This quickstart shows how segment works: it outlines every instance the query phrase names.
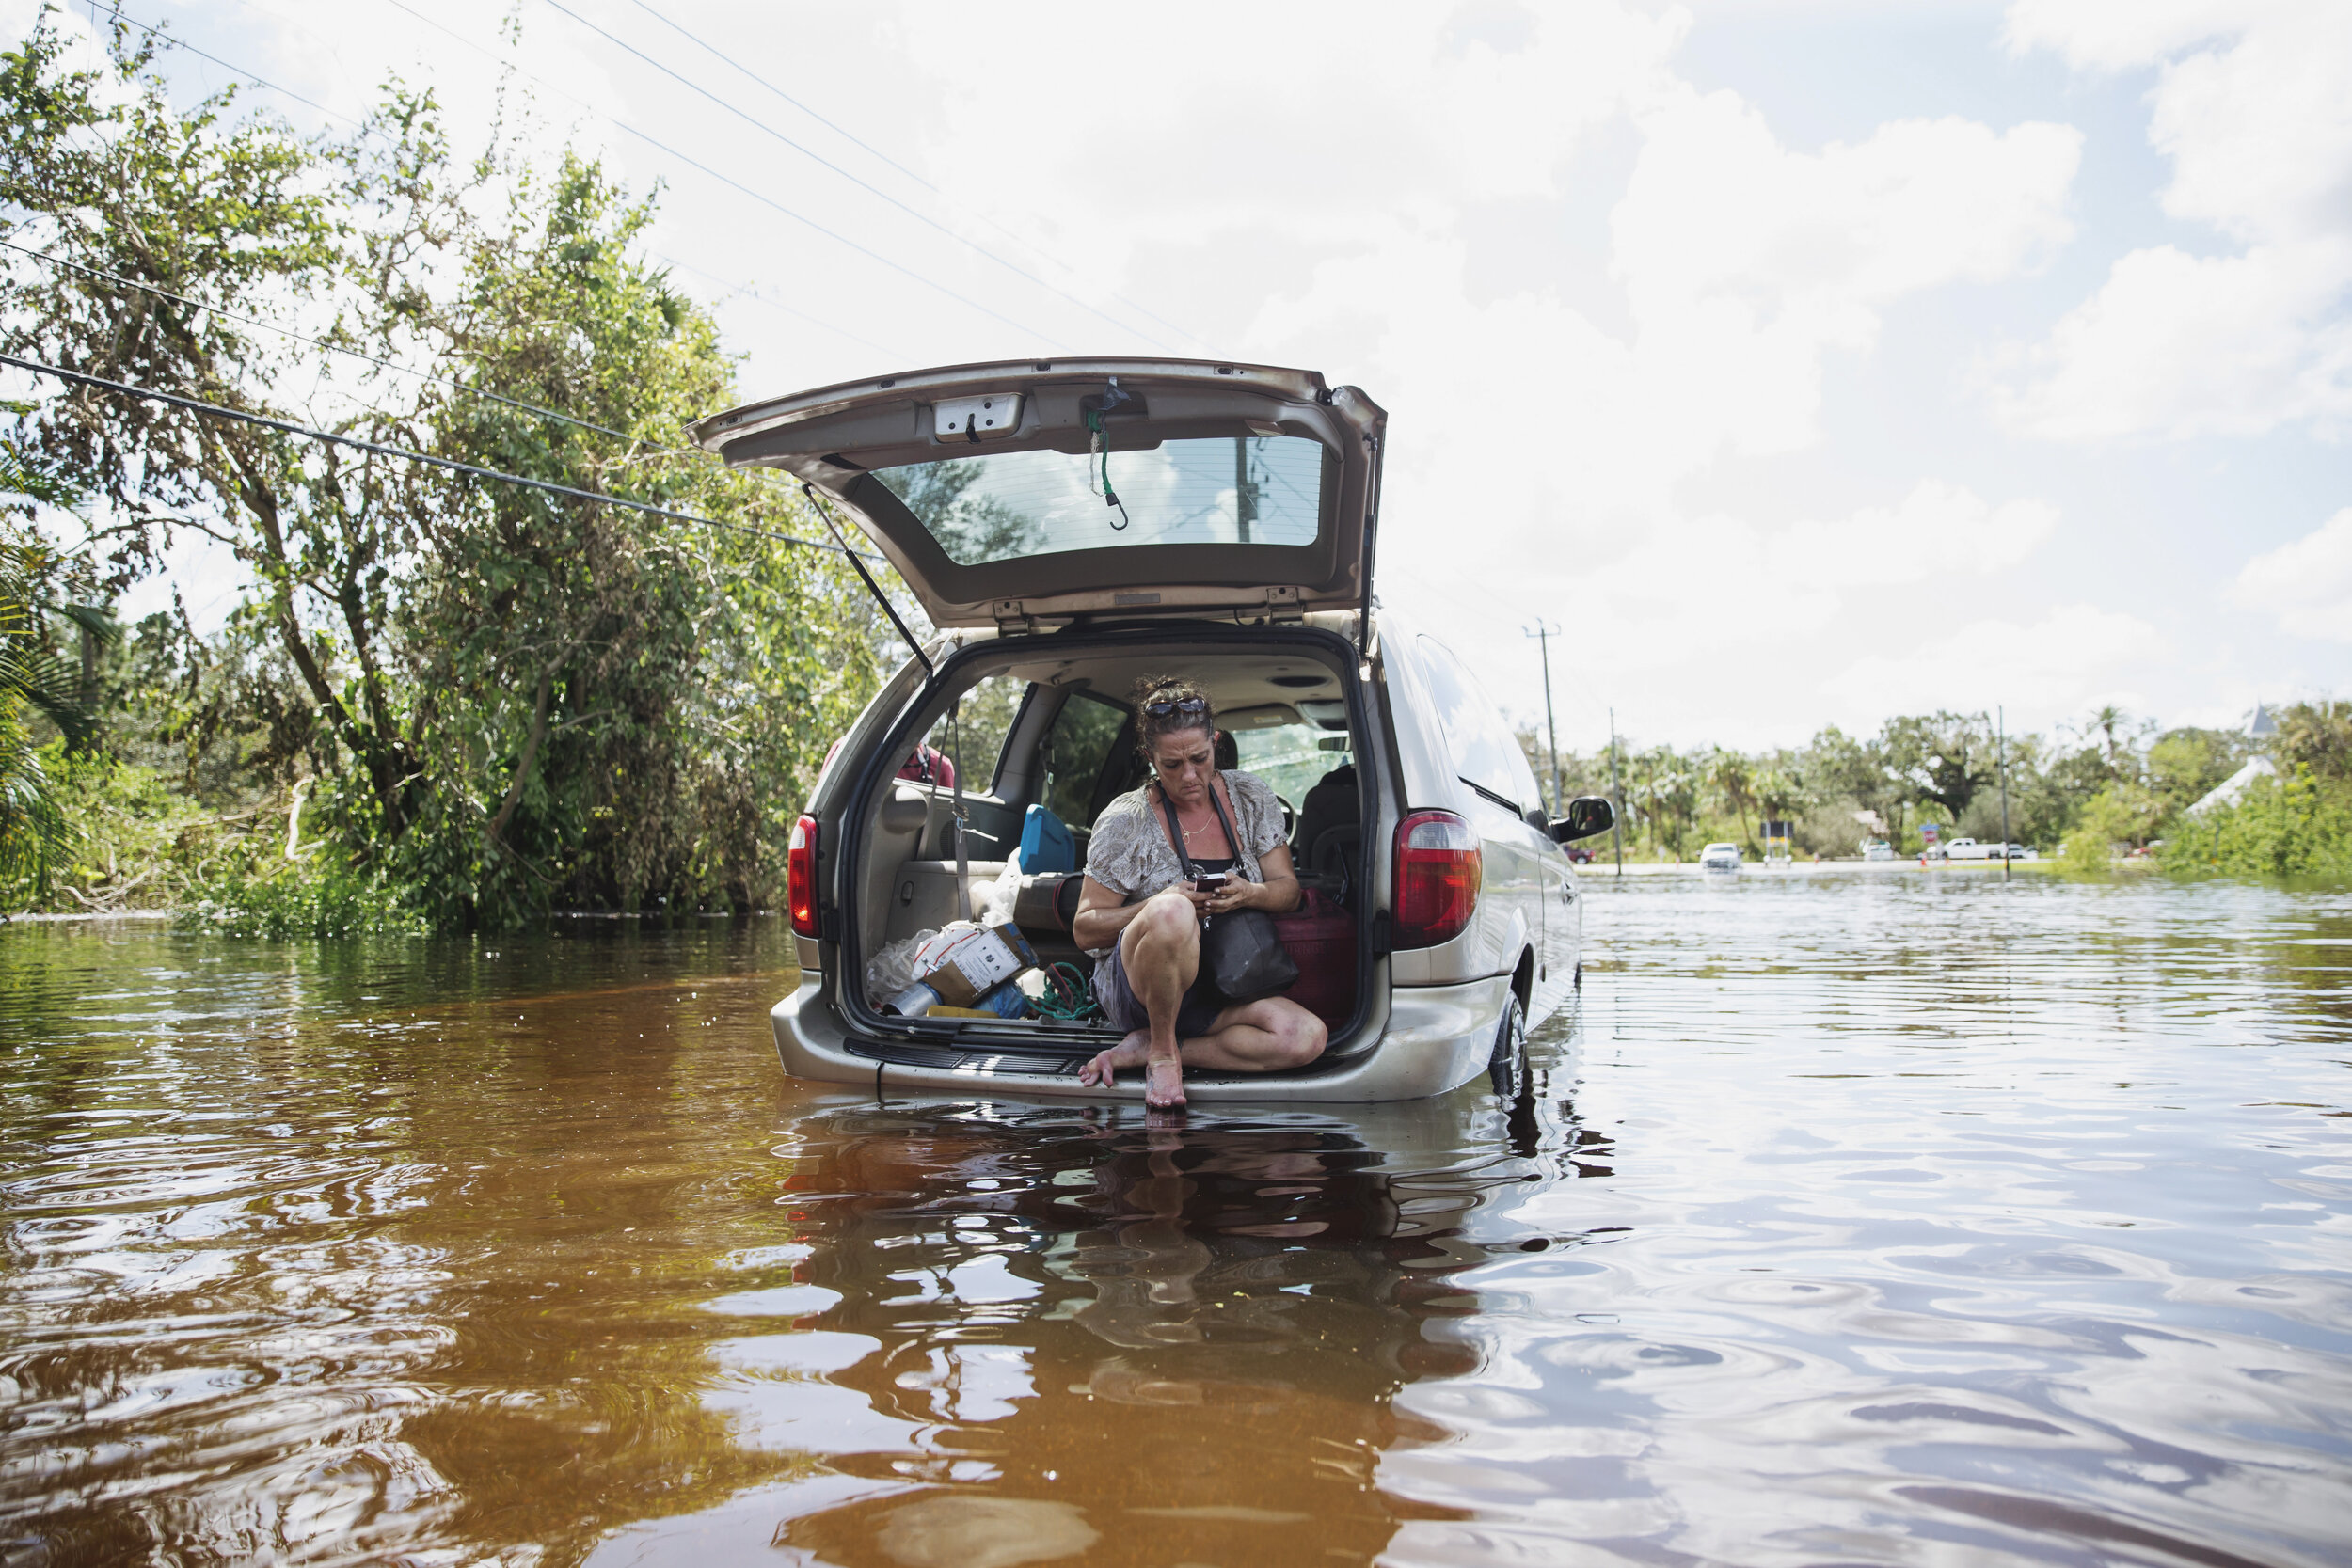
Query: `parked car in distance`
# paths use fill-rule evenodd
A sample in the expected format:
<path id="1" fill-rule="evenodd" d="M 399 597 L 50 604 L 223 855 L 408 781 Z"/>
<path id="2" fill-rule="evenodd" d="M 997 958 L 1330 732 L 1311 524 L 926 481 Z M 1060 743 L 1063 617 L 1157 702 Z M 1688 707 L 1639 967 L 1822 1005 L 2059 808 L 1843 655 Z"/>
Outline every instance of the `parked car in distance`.
<path id="1" fill-rule="evenodd" d="M 1866 862 L 1892 862 L 1896 857 L 1889 842 L 1883 839 L 1869 839 L 1862 842 L 1862 859 Z"/>
<path id="2" fill-rule="evenodd" d="M 1328 1044 L 1312 1063 L 1273 1074 L 1185 1073 L 1190 1101 L 1374 1102 L 1443 1094 L 1517 1056 L 1529 1030 L 1571 1001 L 1580 980 L 1582 899 L 1566 848 L 1612 828 L 1610 801 L 1580 797 L 1552 819 L 1512 727 L 1456 653 L 1375 600 L 1371 578 L 1386 414 L 1362 392 L 1311 372 L 1207 361 L 1056 357 L 901 372 L 755 404 L 702 420 L 694 438 L 734 466 L 783 468 L 830 515 L 848 515 L 901 576 L 934 628 L 851 725 L 791 832 L 787 890 L 801 980 L 771 1014 L 781 1062 L 792 1076 L 882 1093 L 1114 1099 L 1136 1090 L 1081 1084 L 1080 1065 L 1120 1037 L 1108 1023 L 1058 1016 L 903 1015 L 870 992 L 876 956 L 979 911 L 1035 813 L 1057 825 L 1061 853 L 1022 858 L 1011 921 L 1040 963 L 1084 989 L 1093 962 L 1070 930 L 1089 832 L 1110 802 L 1146 783 L 1131 697 L 1139 676 L 1186 678 L 1207 693 L 1239 760 L 1293 809 L 1293 859 L 1312 904 L 1277 921 L 1314 945 L 1291 997 L 1325 1021 Z M 983 686 L 1011 719 L 993 757 L 975 755 L 949 786 L 900 777 L 899 766 Z"/>
<path id="3" fill-rule="evenodd" d="M 1736 845 L 1721 842 L 1709 844 L 1703 848 L 1699 858 L 1699 863 L 1703 870 L 1738 872 L 1743 864 L 1742 853 Z"/>
<path id="4" fill-rule="evenodd" d="M 2009 854 L 2008 858 L 2011 861 L 2038 861 L 2040 857 L 2037 850 L 2029 846 L 2012 844 L 2008 847 Z"/>

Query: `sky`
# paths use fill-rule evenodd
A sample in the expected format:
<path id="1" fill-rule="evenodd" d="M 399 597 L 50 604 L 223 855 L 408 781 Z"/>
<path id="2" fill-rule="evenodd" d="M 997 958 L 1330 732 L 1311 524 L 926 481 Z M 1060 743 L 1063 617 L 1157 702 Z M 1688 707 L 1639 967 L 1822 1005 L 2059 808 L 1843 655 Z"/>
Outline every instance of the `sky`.
<path id="1" fill-rule="evenodd" d="M 1306 367 L 1361 388 L 1391 414 L 1377 586 L 1383 601 L 1454 645 L 1515 718 L 1542 719 L 1544 624 L 1562 747 L 1591 752 L 1615 728 L 1638 744 L 1798 745 L 1826 723 L 1866 733 L 1893 713 L 2003 708 L 2011 731 L 2054 730 L 2107 703 L 2167 723 L 2237 724 L 2253 706 L 2352 689 L 2352 8 L 2342 0 L 1907 0 L 1279 5 L 719 4 L 712 0 L 126 1 L 123 12 L 217 58 L 168 55 L 175 89 L 192 95 L 254 74 L 276 86 L 252 97 L 304 130 L 342 129 L 391 74 L 437 94 L 461 148 L 482 145 L 501 106 L 549 157 L 573 145 L 661 202 L 646 248 L 721 319 L 748 399 L 931 365 L 1065 354 L 1164 354 Z M 191 605 L 228 602 L 230 564 L 194 553 L 175 564 Z M 34 0 L 0 0 L 0 32 L 21 37 Z"/>

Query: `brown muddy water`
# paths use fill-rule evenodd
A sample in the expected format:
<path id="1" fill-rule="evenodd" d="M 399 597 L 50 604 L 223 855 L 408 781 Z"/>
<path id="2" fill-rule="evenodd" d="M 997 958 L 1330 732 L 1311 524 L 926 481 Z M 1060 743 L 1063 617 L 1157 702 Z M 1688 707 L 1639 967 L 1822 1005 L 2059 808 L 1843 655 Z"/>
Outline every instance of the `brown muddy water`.
<path id="1" fill-rule="evenodd" d="M 2341 1563 L 2352 1560 L 2352 897 L 2241 888 L 1749 875 L 1734 883 L 1590 879 L 1593 957 L 1581 1010 L 1542 1030 L 1521 1082 L 1408 1106 L 1213 1112 L 1150 1128 L 1138 1107 L 1041 1106 L 817 1092 L 780 1076 L 763 1014 L 789 982 L 789 944 L 770 923 L 661 932 L 605 922 L 527 942 L 260 944 L 118 927 L 0 931 L 0 1562 L 813 1563 L 959 1568 L 1040 1563 Z"/>

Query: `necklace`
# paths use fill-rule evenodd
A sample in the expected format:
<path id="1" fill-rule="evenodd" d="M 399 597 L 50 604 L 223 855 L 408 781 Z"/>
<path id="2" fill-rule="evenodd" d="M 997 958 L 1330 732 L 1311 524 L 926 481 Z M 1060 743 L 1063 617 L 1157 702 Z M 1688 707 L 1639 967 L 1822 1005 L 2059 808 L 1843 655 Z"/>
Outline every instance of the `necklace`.
<path id="1" fill-rule="evenodd" d="M 1188 847 L 1198 836 L 1221 829 L 1221 819 L 1214 819 L 1197 828 L 1186 828 L 1183 826 L 1180 814 L 1178 825 Z M 1164 800 L 1168 799 L 1167 793 L 1163 784 L 1160 793 Z M 1212 811 L 1216 810 L 1214 800 L 1211 807 Z"/>

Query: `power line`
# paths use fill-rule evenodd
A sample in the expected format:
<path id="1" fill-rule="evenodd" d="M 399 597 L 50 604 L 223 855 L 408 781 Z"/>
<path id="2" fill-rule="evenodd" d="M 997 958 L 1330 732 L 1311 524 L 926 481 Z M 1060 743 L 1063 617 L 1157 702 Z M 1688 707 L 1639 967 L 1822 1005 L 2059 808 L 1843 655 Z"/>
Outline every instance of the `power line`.
<path id="1" fill-rule="evenodd" d="M 1027 270 L 876 186 L 788 136 L 691 78 L 658 60 L 556 0 L 543 0 L 552 9 L 765 134 L 922 223 L 1039 287 L 1052 293 L 1117 327 L 1130 332 L 1136 329 L 1074 294 Z M 1168 346 L 1147 333 L 1143 336 L 1164 350 Z"/>
<path id="2" fill-rule="evenodd" d="M 916 357 L 900 349 L 894 348 L 768 297 L 755 289 L 735 284 L 709 272 L 648 246 L 644 254 L 671 267 L 699 277 L 723 292 L 749 300 L 849 340 L 902 363 L 913 363 Z"/>
<path id="3" fill-rule="evenodd" d="M 899 163 L 742 65 L 739 60 L 717 48 L 643 0 L 631 0 L 637 7 L 777 97 L 932 193 L 944 195 L 935 184 Z"/>
<path id="4" fill-rule="evenodd" d="M 621 132 L 822 235 L 961 304 L 1061 350 L 1062 342 L 857 242 L 691 157 L 606 111 L 602 111 L 508 61 L 499 61 L 496 55 L 399 0 L 386 0 L 396 8 L 485 55 L 503 67 L 587 110 Z"/>
<path id="5" fill-rule="evenodd" d="M 196 47 L 171 34 L 138 21 L 114 6 L 108 13 L 117 21 L 137 28 L 151 37 L 160 40 L 166 46 L 179 49 L 216 65 L 264 88 L 302 104 L 326 117 L 357 126 L 349 118 Z"/>
<path id="6" fill-rule="evenodd" d="M 0 364 L 129 397 L 156 401 L 207 415 L 396 459 L 427 465 L 476 478 L 665 517 L 700 526 L 739 532 L 830 553 L 850 554 L 847 546 L 808 540 L 745 524 L 728 522 L 666 507 L 490 468 L 245 411 L 156 388 L 136 386 L 0 352 Z"/>
<path id="7" fill-rule="evenodd" d="M 740 60 L 715 46 L 643 0 L 631 0 L 634 5 L 748 79 L 942 199 L 974 216 L 1014 242 L 1070 272 L 1075 271 L 1000 222 L 946 195 L 936 184 L 894 159 L 753 71 Z M 1124 295 L 1114 292 L 1111 297 L 1148 319 L 1213 352 L 1216 346 Z"/>
<path id="8" fill-rule="evenodd" d="M 140 22 L 117 7 L 110 13 L 115 19 L 160 40 L 165 46 L 179 49 L 211 62 L 254 85 L 278 93 L 318 113 L 326 118 L 383 140 L 383 134 L 362 120 L 356 119 L 283 87 L 242 67 L 203 51 L 164 30 Z M 646 247 L 646 253 L 671 265 L 701 276 L 722 288 L 899 359 L 911 356 L 838 325 L 771 300 Z M 481 53 L 503 69 L 517 69 L 480 46 L 424 17 L 419 17 L 455 40 Z M 594 113 L 597 113 L 580 100 L 548 87 Z"/>
<path id="9" fill-rule="evenodd" d="M 657 450 L 683 451 L 692 450 L 668 447 L 578 417 L 477 388 L 342 345 L 313 338 L 281 325 L 229 310 L 160 287 L 0 239 L 0 246 L 40 261 L 179 303 L 231 321 L 278 334 L 325 352 L 340 354 L 390 371 L 619 439 L 645 444 Z"/>
<path id="10" fill-rule="evenodd" d="M 0 246 L 50 263 L 105 279 L 268 331 L 275 332 L 326 352 L 341 354 L 404 374 L 475 395 L 580 428 L 631 442 L 654 453 L 717 460 L 715 455 L 697 448 L 670 445 L 637 436 L 559 411 L 494 393 L 354 349 L 310 337 L 282 326 L 232 311 L 102 269 L 91 267 L 0 239 Z M 762 467 L 744 469 L 761 481 L 777 477 Z"/>

